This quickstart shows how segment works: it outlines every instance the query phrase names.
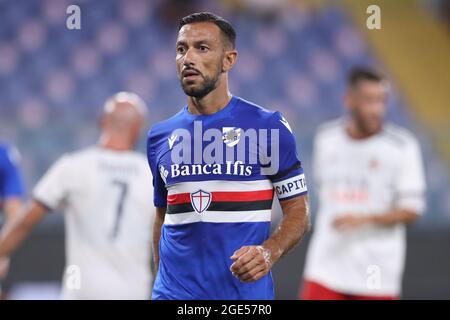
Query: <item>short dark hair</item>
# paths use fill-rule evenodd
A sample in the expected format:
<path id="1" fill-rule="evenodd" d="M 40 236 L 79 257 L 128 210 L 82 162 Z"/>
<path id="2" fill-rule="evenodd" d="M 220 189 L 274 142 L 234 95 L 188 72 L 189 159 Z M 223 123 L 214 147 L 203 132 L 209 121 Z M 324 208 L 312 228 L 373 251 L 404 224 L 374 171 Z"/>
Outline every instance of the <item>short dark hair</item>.
<path id="1" fill-rule="evenodd" d="M 178 31 L 184 26 L 188 24 L 196 23 L 201 22 L 211 22 L 218 26 L 226 39 L 231 45 L 234 50 L 235 46 L 236 38 L 236 33 L 233 27 L 228 21 L 221 17 L 212 13 L 208 12 L 201 12 L 197 13 L 194 13 L 184 17 L 180 21 Z"/>
<path id="2" fill-rule="evenodd" d="M 377 82 L 381 82 L 385 80 L 384 76 L 379 72 L 371 68 L 365 67 L 356 67 L 352 68 L 348 75 L 347 82 L 350 88 L 351 87 L 355 87 L 360 81 L 365 80 Z"/>

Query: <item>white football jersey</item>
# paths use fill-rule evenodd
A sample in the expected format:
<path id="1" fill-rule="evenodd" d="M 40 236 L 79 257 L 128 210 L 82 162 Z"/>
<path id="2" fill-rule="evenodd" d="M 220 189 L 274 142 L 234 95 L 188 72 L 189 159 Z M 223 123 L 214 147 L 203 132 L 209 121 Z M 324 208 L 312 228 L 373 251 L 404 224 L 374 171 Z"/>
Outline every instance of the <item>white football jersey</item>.
<path id="1" fill-rule="evenodd" d="M 66 235 L 66 270 L 62 285 L 62 295 L 64 299 L 149 299 L 151 295 L 151 285 L 152 275 L 150 270 L 152 225 L 155 213 L 152 201 L 152 176 L 146 159 L 142 154 L 132 151 L 115 151 L 95 146 L 61 157 L 48 171 L 35 187 L 33 194 L 35 199 L 52 209 L 59 209 L 64 212 Z"/>
<path id="2" fill-rule="evenodd" d="M 419 214 L 425 210 L 425 182 L 421 155 L 418 143 L 411 133 L 404 129 L 390 124 L 386 125 L 381 132 L 367 139 L 361 140 L 352 139 L 346 132 L 344 119 L 340 119 L 324 125 L 319 130 L 314 141 L 313 171 L 319 198 L 319 207 L 312 240 L 308 250 L 305 273 L 306 279 L 318 282 L 336 291 L 358 295 L 387 295 L 396 296 L 400 295 L 406 247 L 406 234 L 405 225 L 399 224 L 385 227 L 372 225 L 346 231 L 339 231 L 333 225 L 333 221 L 337 216 L 349 213 L 369 215 L 382 214 L 396 208 L 410 209 Z"/>

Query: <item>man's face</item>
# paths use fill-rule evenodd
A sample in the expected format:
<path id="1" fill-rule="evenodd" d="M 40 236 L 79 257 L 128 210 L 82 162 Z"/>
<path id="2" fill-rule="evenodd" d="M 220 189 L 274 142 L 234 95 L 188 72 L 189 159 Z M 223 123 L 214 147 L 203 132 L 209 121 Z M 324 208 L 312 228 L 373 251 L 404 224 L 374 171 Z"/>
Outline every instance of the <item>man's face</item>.
<path id="1" fill-rule="evenodd" d="M 220 28 L 213 23 L 209 22 L 202 22 L 185 25 L 181 28 L 178 35 L 176 46 L 176 59 L 177 71 L 181 85 L 186 95 L 200 99 L 216 88 L 220 76 L 223 71 L 224 48 L 224 44 Z"/>
<path id="2" fill-rule="evenodd" d="M 349 109 L 351 115 L 360 131 L 369 135 L 374 134 L 381 130 L 386 109 L 386 95 L 387 95 L 385 83 L 377 81 L 361 80 L 354 87 L 350 89 L 347 95 L 347 106 Z"/>

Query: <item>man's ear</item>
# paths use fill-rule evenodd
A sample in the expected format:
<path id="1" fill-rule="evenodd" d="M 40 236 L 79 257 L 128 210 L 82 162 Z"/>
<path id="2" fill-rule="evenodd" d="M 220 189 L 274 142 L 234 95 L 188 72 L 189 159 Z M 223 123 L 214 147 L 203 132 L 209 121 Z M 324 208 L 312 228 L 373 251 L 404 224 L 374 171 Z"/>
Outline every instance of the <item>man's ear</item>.
<path id="1" fill-rule="evenodd" d="M 238 54 L 236 50 L 231 50 L 229 51 L 225 51 L 224 55 L 223 62 L 222 72 L 227 72 L 232 69 L 237 60 L 237 56 Z"/>

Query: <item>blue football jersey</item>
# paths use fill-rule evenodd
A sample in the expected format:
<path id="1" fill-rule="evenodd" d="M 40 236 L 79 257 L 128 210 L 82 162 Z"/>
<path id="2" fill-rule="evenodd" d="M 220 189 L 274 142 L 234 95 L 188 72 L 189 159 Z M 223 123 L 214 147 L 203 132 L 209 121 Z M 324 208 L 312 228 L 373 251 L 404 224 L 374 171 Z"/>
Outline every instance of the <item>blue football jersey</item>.
<path id="1" fill-rule="evenodd" d="M 274 299 L 274 290 L 271 272 L 256 282 L 245 283 L 234 277 L 229 269 L 233 261 L 230 257 L 236 250 L 247 245 L 260 245 L 269 237 L 273 197 L 275 192 L 280 201 L 303 195 L 307 192 L 304 174 L 296 149 L 296 142 L 289 125 L 279 112 L 270 111 L 237 97 L 233 96 L 228 105 L 212 115 L 192 115 L 186 106 L 174 116 L 155 125 L 148 134 L 147 154 L 153 177 L 155 206 L 167 208 L 159 246 L 160 263 L 153 290 L 153 299 Z"/>
<path id="2" fill-rule="evenodd" d="M 4 200 L 10 197 L 19 197 L 23 196 L 24 190 L 21 175 L 18 166 L 18 158 L 19 158 L 17 150 L 13 147 L 9 145 L 4 144 L 0 144 L 0 206 Z"/>

